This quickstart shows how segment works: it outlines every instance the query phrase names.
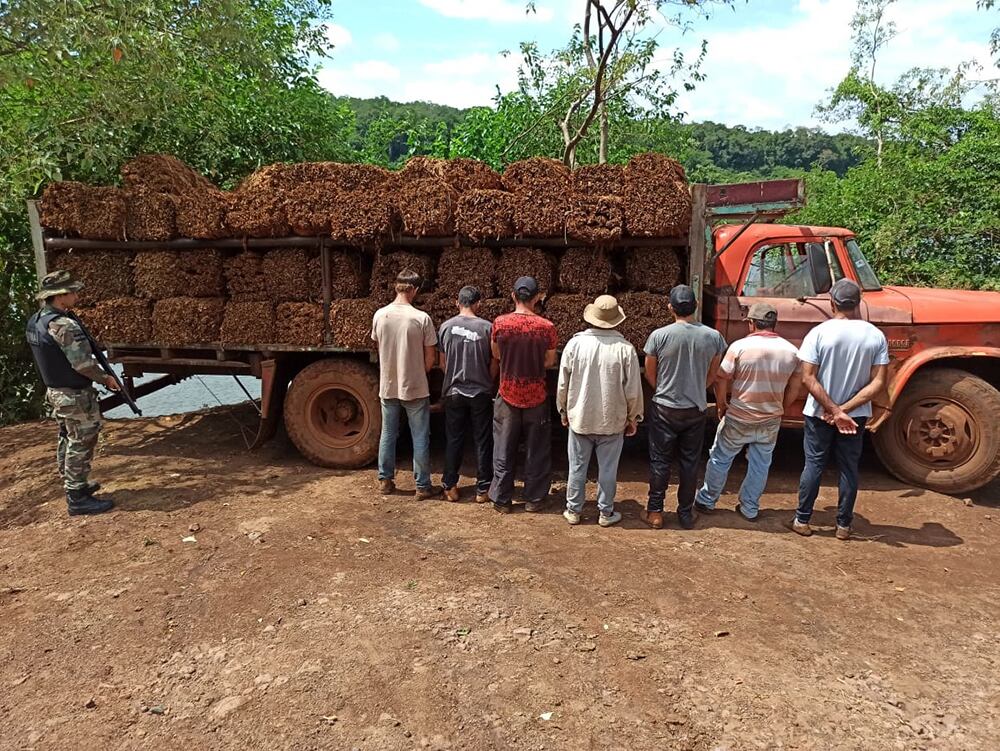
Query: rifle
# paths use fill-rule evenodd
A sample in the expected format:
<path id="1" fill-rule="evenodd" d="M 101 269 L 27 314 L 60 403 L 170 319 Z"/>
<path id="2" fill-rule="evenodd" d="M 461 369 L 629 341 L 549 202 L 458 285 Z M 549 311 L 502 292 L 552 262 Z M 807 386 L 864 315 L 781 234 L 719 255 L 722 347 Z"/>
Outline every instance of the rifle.
<path id="1" fill-rule="evenodd" d="M 89 343 L 94 357 L 101 369 L 115 381 L 119 389 L 119 393 L 124 403 L 128 405 L 135 415 L 142 416 L 142 412 L 139 408 L 123 382 L 114 370 L 107 359 L 102 348 L 96 342 L 81 320 L 73 313 L 71 312 L 66 315 L 77 322 Z"/>

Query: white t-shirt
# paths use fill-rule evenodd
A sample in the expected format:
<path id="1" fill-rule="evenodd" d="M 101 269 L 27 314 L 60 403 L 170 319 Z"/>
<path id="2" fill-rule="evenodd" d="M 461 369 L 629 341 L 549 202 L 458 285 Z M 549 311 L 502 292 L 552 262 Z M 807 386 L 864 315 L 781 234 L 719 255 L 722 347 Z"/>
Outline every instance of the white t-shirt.
<path id="1" fill-rule="evenodd" d="M 380 368 L 380 398 L 409 401 L 428 397 L 430 392 L 425 367 L 424 347 L 434 346 L 437 342 L 437 336 L 431 318 L 427 313 L 407 304 L 392 303 L 375 311 L 371 337 L 377 343 Z"/>
<path id="2" fill-rule="evenodd" d="M 728 415 L 735 420 L 754 423 L 782 417 L 784 392 L 790 378 L 800 367 L 795 346 L 777 334 L 767 331 L 759 331 L 733 343 L 729 348 L 720 366 L 723 372 L 733 377 L 732 394 Z"/>
<path id="3" fill-rule="evenodd" d="M 877 365 L 888 365 L 888 345 L 885 337 L 879 329 L 866 321 L 846 319 L 831 319 L 820 324 L 807 333 L 797 354 L 801 361 L 817 365 L 818 380 L 834 402 L 839 405 L 848 401 L 871 381 L 871 368 Z M 824 411 L 822 407 L 810 393 L 803 411 L 806 416 L 821 417 Z M 870 402 L 856 408 L 849 413 L 851 417 L 869 417 L 873 414 Z"/>

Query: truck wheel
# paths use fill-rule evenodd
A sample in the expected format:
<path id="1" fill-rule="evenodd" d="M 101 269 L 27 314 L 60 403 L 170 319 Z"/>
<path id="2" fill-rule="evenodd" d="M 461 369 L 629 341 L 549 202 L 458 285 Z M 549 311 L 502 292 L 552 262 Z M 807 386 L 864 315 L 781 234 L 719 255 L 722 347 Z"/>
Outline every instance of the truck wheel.
<path id="1" fill-rule="evenodd" d="M 330 358 L 314 362 L 302 369 L 293 379 L 284 402 L 284 421 L 288 435 L 305 458 L 320 466 L 338 468 L 358 468 L 369 464 L 377 458 L 381 426 L 381 412 L 378 390 L 379 385 L 377 371 L 369 365 L 341 358 Z"/>
<path id="2" fill-rule="evenodd" d="M 892 415 L 873 436 L 877 454 L 888 470 L 903 481 L 948 494 L 960 494 L 976 489 L 988 483 L 1000 473 L 1000 392 L 981 378 L 958 369 L 942 368 L 916 374 L 906 387 L 894 406 Z"/>

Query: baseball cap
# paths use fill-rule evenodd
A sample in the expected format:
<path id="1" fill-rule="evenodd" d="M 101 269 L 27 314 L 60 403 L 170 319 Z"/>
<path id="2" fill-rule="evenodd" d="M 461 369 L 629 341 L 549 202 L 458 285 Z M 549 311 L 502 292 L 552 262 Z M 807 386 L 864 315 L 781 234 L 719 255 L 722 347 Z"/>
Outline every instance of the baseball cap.
<path id="1" fill-rule="evenodd" d="M 851 310 L 856 308 L 860 305 L 861 297 L 861 290 L 857 283 L 847 278 L 843 278 L 836 282 L 832 287 L 830 292 L 832 301 L 838 309 L 842 309 Z"/>
<path id="2" fill-rule="evenodd" d="M 758 302 L 750 306 L 749 310 L 746 316 L 746 320 L 762 321 L 772 323 L 777 321 L 777 311 L 775 307 L 768 303 Z"/>
<path id="3" fill-rule="evenodd" d="M 535 295 L 539 293 L 539 287 L 537 282 L 532 276 L 522 276 L 515 281 L 513 288 L 514 293 L 519 293 L 533 297 Z"/>
<path id="4" fill-rule="evenodd" d="M 697 299 L 693 289 L 687 285 L 682 284 L 676 286 L 671 290 L 669 295 L 670 303 L 676 314 L 683 316 L 691 315 L 697 308 Z"/>

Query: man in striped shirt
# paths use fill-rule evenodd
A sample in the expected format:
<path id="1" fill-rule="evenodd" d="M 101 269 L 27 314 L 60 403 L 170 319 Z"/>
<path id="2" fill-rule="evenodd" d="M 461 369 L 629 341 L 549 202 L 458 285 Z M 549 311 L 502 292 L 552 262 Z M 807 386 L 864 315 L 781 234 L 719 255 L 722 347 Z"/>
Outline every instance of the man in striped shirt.
<path id="1" fill-rule="evenodd" d="M 747 451 L 748 469 L 740 490 L 736 512 L 749 521 L 756 521 L 759 510 L 759 500 L 764 490 L 783 413 L 792 405 L 798 396 L 802 379 L 796 347 L 773 331 L 777 322 L 777 309 L 766 303 L 756 303 L 750 307 L 747 318 L 750 334 L 730 346 L 720 366 L 715 391 L 720 422 L 707 466 L 704 483 L 696 497 L 696 507 L 702 513 L 712 513 L 725 484 L 733 461 L 745 446 Z M 727 408 L 727 383 L 732 380 L 732 399 Z"/>

